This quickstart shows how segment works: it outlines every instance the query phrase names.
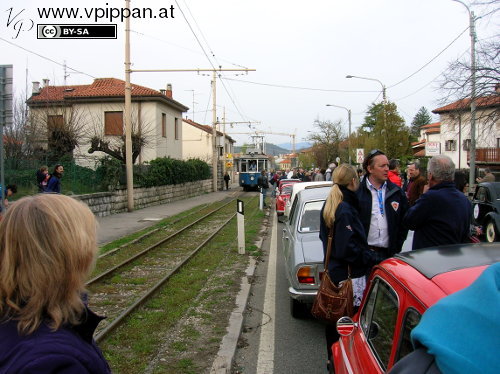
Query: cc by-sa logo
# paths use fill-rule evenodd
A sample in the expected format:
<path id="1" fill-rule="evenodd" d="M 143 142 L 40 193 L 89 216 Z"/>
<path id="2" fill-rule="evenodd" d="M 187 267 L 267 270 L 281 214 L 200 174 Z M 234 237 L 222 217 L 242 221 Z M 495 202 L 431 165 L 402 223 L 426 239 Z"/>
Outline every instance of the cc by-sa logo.
<path id="1" fill-rule="evenodd" d="M 41 31 L 41 35 L 46 38 L 54 38 L 58 36 L 59 34 L 59 29 L 57 26 L 49 25 L 44 25 Z"/>

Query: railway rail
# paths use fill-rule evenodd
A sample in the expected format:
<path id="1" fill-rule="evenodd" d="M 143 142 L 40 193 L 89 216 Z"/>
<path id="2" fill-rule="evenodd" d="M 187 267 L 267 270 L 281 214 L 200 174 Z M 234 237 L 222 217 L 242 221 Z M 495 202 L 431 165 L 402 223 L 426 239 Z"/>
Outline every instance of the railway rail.
<path id="1" fill-rule="evenodd" d="M 141 247 L 138 240 L 132 245 L 124 247 L 100 257 L 99 262 L 106 262 L 101 268 L 100 273 L 92 278 L 87 285 L 91 295 L 90 303 L 93 310 L 108 317 L 97 332 L 96 341 L 101 342 L 130 315 L 149 299 L 175 274 L 184 266 L 201 250 L 225 227 L 229 224 L 235 215 L 234 210 L 234 198 L 192 222 L 177 229 L 173 229 L 174 224 L 206 209 L 201 209 L 172 223 L 163 230 L 156 230 L 153 234 L 143 236 L 140 241 L 154 241 L 154 243 L 138 250 L 134 247 Z"/>

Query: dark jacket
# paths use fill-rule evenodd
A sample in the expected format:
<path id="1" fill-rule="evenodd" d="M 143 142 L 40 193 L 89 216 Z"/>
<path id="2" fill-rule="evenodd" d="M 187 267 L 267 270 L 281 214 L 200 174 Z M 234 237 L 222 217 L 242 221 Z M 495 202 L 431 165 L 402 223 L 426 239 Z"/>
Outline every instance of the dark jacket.
<path id="1" fill-rule="evenodd" d="M 427 179 L 422 175 L 420 174 L 415 178 L 410 178 L 410 180 L 407 186 L 407 196 L 409 204 L 409 206 L 413 206 L 418 198 L 422 195 L 424 187 L 427 183 Z"/>
<path id="2" fill-rule="evenodd" d="M 433 246 L 449 244 L 464 243 L 469 241 L 470 227 L 472 212 L 471 204 L 462 192 L 456 189 L 454 182 L 443 182 L 432 187 L 418 199 L 415 205 L 409 209 L 404 219 L 405 225 L 410 229 L 415 230 L 413 241 L 413 249 L 425 248 Z"/>
<path id="3" fill-rule="evenodd" d="M 409 229 L 403 226 L 403 219 L 408 209 L 408 201 L 403 191 L 396 185 L 388 180 L 386 190 L 384 205 L 384 211 L 387 219 L 389 235 L 389 245 L 388 250 L 383 252 L 384 258 L 392 257 L 395 254 L 400 252 L 407 235 Z M 372 195 L 367 185 L 367 178 L 363 178 L 357 191 L 357 195 L 360 203 L 360 219 L 368 237 L 371 220 L 372 204 Z"/>
<path id="4" fill-rule="evenodd" d="M 47 374 L 53 373 L 66 374 L 112 373 L 107 363 L 92 337 L 96 327 L 102 318 L 87 309 L 87 317 L 85 322 L 77 326 L 71 326 L 63 327 L 54 332 L 50 328 L 45 322 L 33 333 L 25 336 L 20 336 L 17 331 L 17 322 L 12 320 L 0 324 L 0 370 L 0 374 L 28 373 Z"/>
<path id="5" fill-rule="evenodd" d="M 351 277 L 356 278 L 366 275 L 374 265 L 383 260 L 379 254 L 368 249 L 365 231 L 359 218 L 359 203 L 355 193 L 340 185 L 343 196 L 343 201 L 339 204 L 335 213 L 334 231 L 332 248 L 329 265 L 329 275 L 333 282 L 337 283 L 348 278 L 348 264 L 351 269 Z M 319 236 L 323 243 L 324 256 L 326 256 L 329 230 L 323 217 L 324 204 L 320 216 L 320 232 Z"/>
<path id="6" fill-rule="evenodd" d="M 269 184 L 267 176 L 260 174 L 262 175 L 259 175 L 257 182 L 258 183 L 258 187 L 261 188 L 267 189 L 269 188 Z"/>
<path id="7" fill-rule="evenodd" d="M 50 178 L 47 185 L 46 192 L 59 193 L 61 192 L 61 185 L 60 178 L 53 174 Z"/>

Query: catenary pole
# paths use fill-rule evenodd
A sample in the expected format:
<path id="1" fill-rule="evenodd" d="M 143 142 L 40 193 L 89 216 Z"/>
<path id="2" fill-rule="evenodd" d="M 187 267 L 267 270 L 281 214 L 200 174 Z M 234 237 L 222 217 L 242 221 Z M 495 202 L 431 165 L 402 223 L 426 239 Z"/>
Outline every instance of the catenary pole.
<path id="1" fill-rule="evenodd" d="M 131 91 L 130 72 L 131 74 L 130 65 L 131 67 L 130 58 L 130 17 L 125 18 L 125 106 L 124 110 L 125 128 L 125 142 L 126 164 L 127 194 L 127 206 L 128 212 L 132 212 L 134 208 L 133 173 L 132 154 L 131 122 Z M 130 0 L 125 0 L 127 11 L 130 7 Z"/>

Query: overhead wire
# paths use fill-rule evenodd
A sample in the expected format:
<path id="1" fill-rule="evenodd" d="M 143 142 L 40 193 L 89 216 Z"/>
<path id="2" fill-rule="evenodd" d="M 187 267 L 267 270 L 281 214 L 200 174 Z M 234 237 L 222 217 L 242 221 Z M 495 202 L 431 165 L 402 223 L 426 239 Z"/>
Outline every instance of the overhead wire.
<path id="1" fill-rule="evenodd" d="M 27 52 L 49 61 L 63 67 L 65 66 L 67 68 L 73 71 L 73 72 L 89 76 L 90 77 L 96 79 L 96 77 L 92 75 L 78 70 L 64 64 L 58 62 L 50 58 L 28 49 L 14 43 L 1 37 L 0 36 L 0 40 L 1 40 L 16 47 L 21 49 Z"/>
<path id="2" fill-rule="evenodd" d="M 451 42 L 442 50 L 435 56 L 429 61 L 416 71 L 405 78 L 396 83 L 392 85 L 387 87 L 388 89 L 396 86 L 404 82 L 412 77 L 418 73 L 430 64 L 455 43 L 455 41 L 459 39 L 469 28 L 470 27 L 467 27 Z"/>
<path id="3" fill-rule="evenodd" d="M 194 30 L 177 0 L 175 0 L 177 6 L 181 12 L 182 15 L 199 44 L 203 51 L 206 57 L 214 70 L 217 70 L 208 55 Z M 239 108 L 225 84 L 221 79 L 221 82 L 228 96 L 236 109 L 239 113 L 242 118 L 246 118 L 241 112 Z M 205 38 L 203 33 L 199 27 L 190 10 L 187 4 L 185 4 L 200 32 L 212 54 L 215 61 L 216 59 L 215 54 L 214 54 Z M 221 77 L 220 73 L 218 77 Z"/>

